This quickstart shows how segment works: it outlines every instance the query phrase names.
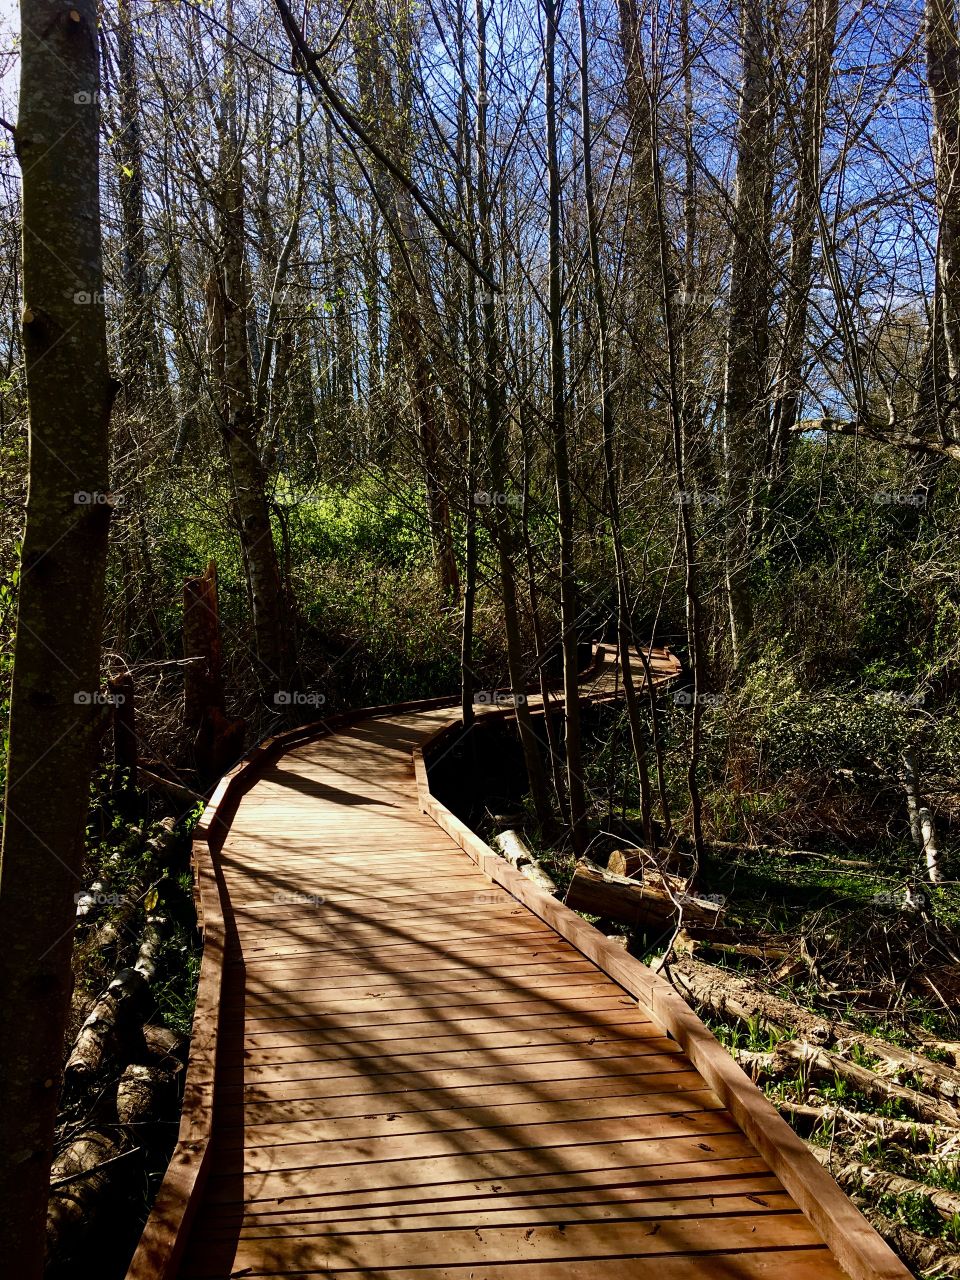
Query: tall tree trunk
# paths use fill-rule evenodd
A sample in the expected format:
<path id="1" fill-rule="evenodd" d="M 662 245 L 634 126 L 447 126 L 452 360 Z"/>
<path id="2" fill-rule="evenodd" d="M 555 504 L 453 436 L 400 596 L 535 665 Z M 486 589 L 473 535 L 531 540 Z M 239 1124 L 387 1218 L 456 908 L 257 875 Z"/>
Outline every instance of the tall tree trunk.
<path id="1" fill-rule="evenodd" d="M 124 399 L 131 407 L 143 395 L 151 362 L 148 315 L 146 309 L 146 236 L 144 222 L 144 189 L 140 101 L 131 0 L 118 0 L 117 17 L 117 63 L 120 130 L 117 138 L 118 182 L 122 231 L 123 322 L 120 377 Z"/>
<path id="2" fill-rule="evenodd" d="M 24 342 L 30 425 L 30 486 L 22 561 L 11 704 L 7 784 L 0 869 L 0 1174 L 0 1255 L 9 1274 L 20 1280 L 39 1280 L 43 1273 L 45 1215 L 64 1038 L 72 987 L 71 954 L 91 773 L 104 711 L 98 700 L 103 592 L 109 521 L 108 432 L 113 386 L 108 374 L 100 231 L 97 6 L 92 0 L 76 0 L 71 9 L 47 0 L 23 0 L 20 110 L 16 138 L 23 176 Z"/>
<path id="3" fill-rule="evenodd" d="M 232 6 L 228 6 L 228 29 L 225 57 L 227 80 L 224 93 L 225 126 L 221 136 L 221 173 L 218 215 L 220 238 L 220 262 L 214 285 L 222 330 L 222 349 L 216 362 L 222 373 L 222 429 L 231 476 L 252 607 L 257 677 L 264 691 L 275 691 L 287 687 L 293 675 L 294 661 L 289 649 L 289 634 L 279 562 L 273 536 L 267 494 L 267 481 L 260 454 L 260 434 L 251 369 L 248 326 L 251 304 L 246 252 L 243 172 L 236 120 L 236 85 Z"/>
<path id="4" fill-rule="evenodd" d="M 643 726 L 630 656 L 632 633 L 626 562 L 621 529 L 619 492 L 614 447 L 615 428 L 610 383 L 610 345 L 605 286 L 600 253 L 600 232 L 593 172 L 592 147 L 592 123 L 589 92 L 589 48 L 584 0 L 577 0 L 579 34 L 581 113 L 585 201 L 597 338 L 596 355 L 606 491 L 617 588 L 617 639 L 626 706 L 640 794 L 642 826 L 651 851 L 655 845 L 648 761 Z M 664 814 L 665 826 L 670 826 L 669 809 Z"/>
<path id="5" fill-rule="evenodd" d="M 544 59 L 544 96 L 548 182 L 548 242 L 549 266 L 548 313 L 550 340 L 551 433 L 556 484 L 560 561 L 560 602 L 565 708 L 565 737 L 568 799 L 572 845 L 578 857 L 586 846 L 586 799 L 582 773 L 580 715 L 578 696 L 578 613 L 575 575 L 573 510 L 568 450 L 565 357 L 563 327 L 563 308 L 560 170 L 558 148 L 556 72 L 557 7 L 555 0 L 542 0 L 545 22 Z"/>
<path id="6" fill-rule="evenodd" d="M 933 148 L 939 220 L 933 338 L 930 344 L 934 369 L 931 403 L 935 420 L 952 440 L 960 439 L 960 420 L 957 407 L 960 378 L 960 28 L 955 0 L 925 0 L 925 24 L 927 83 L 933 107 Z M 950 389 L 937 385 L 937 351 L 943 349 Z M 944 400 L 947 406 L 946 414 L 937 411 Z"/>
<path id="7" fill-rule="evenodd" d="M 486 412 L 485 430 L 490 460 L 490 472 L 494 501 L 492 512 L 493 534 L 497 552 L 510 683 L 515 705 L 518 728 L 535 814 L 541 826 L 550 821 L 550 806 L 541 748 L 525 695 L 528 677 L 523 658 L 523 643 L 515 565 L 515 542 L 506 503 L 508 418 L 505 410 L 502 347 L 494 292 L 484 285 L 480 310 L 483 357 L 483 394 Z M 476 201 L 480 266 L 489 277 L 494 270 L 494 254 L 487 126 L 487 45 L 485 0 L 476 0 L 478 58 L 476 171 L 477 185 Z"/>
<path id="8" fill-rule="evenodd" d="M 737 163 L 724 394 L 724 459 L 726 475 L 726 584 L 733 662 L 740 663 L 752 620 L 749 580 L 755 488 L 762 464 L 767 438 L 767 372 L 772 276 L 770 265 L 770 233 L 772 190 L 772 149 L 771 84 L 765 0 L 741 0 L 740 23 L 742 69 L 737 136 Z"/>
<path id="9" fill-rule="evenodd" d="M 668 379 L 667 385 L 676 483 L 680 495 L 687 493 L 691 430 L 690 425 L 694 412 L 693 384 L 685 351 L 689 334 L 691 309 L 688 291 L 678 291 L 678 278 L 669 233 L 660 150 L 659 81 L 648 83 L 650 140 L 649 155 L 657 235 Z M 693 698 L 687 776 L 693 838 L 698 868 L 703 858 L 702 804 L 698 775 L 701 745 L 702 707 L 707 675 L 703 636 L 698 544 L 690 503 L 680 501 L 679 520 L 685 563 L 686 628 L 690 667 L 693 684 Z M 654 58 L 657 52 L 658 31 L 655 26 L 653 34 Z"/>
<path id="10" fill-rule="evenodd" d="M 448 447 L 464 437 L 456 397 L 456 373 L 445 346 L 445 328 L 430 281 L 428 248 L 408 184 L 378 168 L 376 176 L 378 202 L 389 216 L 393 238 L 390 277 L 394 322 L 399 335 L 405 373 L 416 417 L 426 489 L 427 510 L 439 586 L 447 597 L 456 598 L 460 592 L 459 572 L 454 548 L 441 424 L 445 423 Z M 412 38 L 407 14 L 399 23 L 398 82 L 395 92 L 383 49 L 382 24 L 370 0 L 362 0 L 353 13 L 354 43 L 363 114 L 372 122 L 404 175 L 413 167 L 409 91 L 411 77 Z"/>
<path id="11" fill-rule="evenodd" d="M 796 188 L 790 222 L 791 241 L 783 338 L 779 359 L 777 396 L 772 416 L 769 446 L 765 469 L 768 481 L 775 489 L 781 481 L 791 434 L 798 420 L 803 383 L 803 366 L 810 296 L 813 279 L 814 250 L 818 234 L 817 214 L 821 197 L 821 160 L 839 9 L 838 0 L 809 0 L 806 18 L 806 64 L 802 94 L 796 118 L 790 121 L 791 142 L 796 161 Z"/>

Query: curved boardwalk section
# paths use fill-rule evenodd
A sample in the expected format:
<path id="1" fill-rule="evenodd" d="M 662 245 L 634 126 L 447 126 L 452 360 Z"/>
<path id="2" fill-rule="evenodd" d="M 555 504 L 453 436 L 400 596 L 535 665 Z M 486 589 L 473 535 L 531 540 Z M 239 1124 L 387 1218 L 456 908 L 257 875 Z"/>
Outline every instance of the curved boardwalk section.
<path id="1" fill-rule="evenodd" d="M 693 1015 L 662 992 L 666 984 L 625 955 L 610 956 L 598 934 L 492 856 L 416 785 L 413 754 L 452 721 L 450 708 L 380 713 L 260 763 L 258 780 L 242 797 L 215 858 L 225 927 L 212 1141 L 182 1157 L 192 1168 L 185 1193 L 176 1160 L 130 1275 L 206 1280 L 234 1277 L 381 1277 L 400 1280 L 825 1280 L 908 1274 L 813 1160 L 796 1174 L 806 1152 Z"/>

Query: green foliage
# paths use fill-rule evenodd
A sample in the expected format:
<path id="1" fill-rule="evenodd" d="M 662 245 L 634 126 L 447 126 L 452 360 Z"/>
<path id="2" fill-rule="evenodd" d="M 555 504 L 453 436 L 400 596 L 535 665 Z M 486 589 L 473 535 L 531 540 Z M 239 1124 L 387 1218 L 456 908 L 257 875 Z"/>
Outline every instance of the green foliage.
<path id="1" fill-rule="evenodd" d="M 923 1235 L 941 1239 L 951 1227 L 944 1220 L 927 1196 L 917 1193 L 908 1193 L 904 1195 L 894 1195 L 888 1193 L 878 1198 L 877 1204 L 880 1211 L 890 1218 L 903 1224 L 911 1230 Z"/>

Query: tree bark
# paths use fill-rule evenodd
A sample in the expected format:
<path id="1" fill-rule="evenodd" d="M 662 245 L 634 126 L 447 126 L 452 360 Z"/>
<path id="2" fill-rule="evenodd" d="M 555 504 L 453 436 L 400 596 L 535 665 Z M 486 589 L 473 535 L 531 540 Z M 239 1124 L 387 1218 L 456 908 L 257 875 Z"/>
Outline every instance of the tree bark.
<path id="1" fill-rule="evenodd" d="M 722 916 L 722 906 L 685 892 L 676 884 L 658 884 L 655 876 L 643 883 L 629 878 L 616 875 L 582 859 L 577 865 L 565 899 L 566 904 L 573 909 L 634 926 L 665 927 L 681 915 L 685 922 L 707 925 L 718 923 Z"/>
<path id="2" fill-rule="evenodd" d="M 742 0 L 740 16 L 742 69 L 737 136 L 737 162 L 724 393 L 723 436 L 726 477 L 726 582 L 733 661 L 739 665 L 752 620 L 749 574 L 756 483 L 761 471 L 768 435 L 767 370 L 772 279 L 770 264 L 771 207 L 773 187 L 772 162 L 772 105 L 766 0 Z"/>
<path id="3" fill-rule="evenodd" d="M 768 482 L 776 489 L 782 478 L 791 434 L 798 419 L 803 385 L 804 346 L 807 332 L 810 295 L 813 279 L 814 251 L 818 236 L 818 213 L 821 197 L 821 154 L 824 140 L 839 9 L 838 0 L 808 0 L 806 23 L 806 63 L 803 87 L 796 118 L 790 121 L 791 146 L 796 162 L 796 189 L 790 221 L 790 248 L 783 338 L 778 360 L 779 372 L 765 468 Z"/>
<path id="4" fill-rule="evenodd" d="M 583 776 L 578 685 L 578 612 L 574 552 L 574 524 L 567 426 L 567 401 L 564 342 L 561 219 L 561 184 L 558 145 L 558 121 L 556 76 L 557 0 L 541 0 L 544 14 L 544 100 L 546 135 L 545 141 L 548 176 L 548 243 L 549 265 L 548 314 L 550 341 L 550 431 L 553 449 L 559 540 L 560 617 L 563 670 L 567 794 L 572 848 L 578 856 L 586 848 L 586 797 Z"/>
<path id="5" fill-rule="evenodd" d="M 252 607 L 255 667 L 261 688 L 273 693 L 289 687 L 295 664 L 289 641 L 290 635 L 279 564 L 270 517 L 266 477 L 261 456 L 260 428 L 251 368 L 248 322 L 251 311 L 250 285 L 246 259 L 245 201 L 241 145 L 237 123 L 237 85 L 232 4 L 228 4 L 224 61 L 226 80 L 223 94 L 219 181 L 216 210 L 219 235 L 219 262 L 211 284 L 214 291 L 213 310 L 217 318 L 214 341 L 222 336 L 222 347 L 214 362 L 221 375 L 221 427 L 230 471 Z"/>
<path id="6" fill-rule="evenodd" d="M 940 296 L 939 302 L 948 376 L 954 387 L 960 375 L 960 31 L 955 0 L 926 0 L 924 11 L 927 81 L 933 108 L 933 146 L 939 227 L 937 261 L 937 280 Z"/>
<path id="7" fill-rule="evenodd" d="M 21 91 L 16 143 L 23 174 L 23 328 L 30 427 L 30 486 L 22 557 L 9 734 L 8 775 L 0 869 L 0 991 L 0 1257 L 17 1280 L 39 1280 L 43 1270 L 45 1216 L 63 1043 L 72 985 L 71 950 L 91 772 L 104 712 L 98 701 L 103 590 L 109 521 L 108 430 L 114 384 L 108 375 L 99 206 L 99 80 L 96 2 L 79 0 L 70 9 L 45 0 L 22 0 Z"/>

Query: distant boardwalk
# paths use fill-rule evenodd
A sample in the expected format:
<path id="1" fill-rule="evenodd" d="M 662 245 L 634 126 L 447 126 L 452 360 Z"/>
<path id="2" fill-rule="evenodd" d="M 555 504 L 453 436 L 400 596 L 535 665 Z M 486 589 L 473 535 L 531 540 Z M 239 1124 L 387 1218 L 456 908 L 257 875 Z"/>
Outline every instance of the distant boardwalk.
<path id="1" fill-rule="evenodd" d="M 412 753 L 455 714 L 447 707 L 371 717 L 281 754 L 242 797 L 218 856 L 226 932 L 212 1136 L 201 1177 L 186 1179 L 190 1223 L 177 1225 L 176 1195 L 160 1203 L 130 1274 L 187 1278 L 373 1276 L 402 1280 L 811 1280 L 848 1274 L 751 1141 L 675 1040 L 601 967 L 492 878 L 420 807 Z M 876 1275 L 908 1275 L 834 1187 L 838 1203 L 848 1207 Z M 612 687 L 609 662 L 593 683 Z"/>

